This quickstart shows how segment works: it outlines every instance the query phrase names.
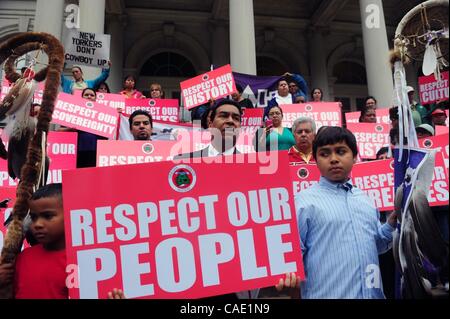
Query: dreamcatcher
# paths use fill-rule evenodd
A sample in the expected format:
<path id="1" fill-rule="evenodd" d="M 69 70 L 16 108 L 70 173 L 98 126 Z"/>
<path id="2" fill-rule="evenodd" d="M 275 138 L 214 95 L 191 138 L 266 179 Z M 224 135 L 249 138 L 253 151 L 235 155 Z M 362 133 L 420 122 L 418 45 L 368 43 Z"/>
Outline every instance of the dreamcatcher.
<path id="1" fill-rule="evenodd" d="M 0 44 L 0 64 L 5 63 L 4 69 L 7 80 L 15 84 L 0 104 L 0 118 L 8 117 L 8 121 L 15 124 L 8 123 L 6 131 L 9 131 L 9 140 L 15 147 L 8 146 L 8 166 L 12 165 L 10 172 L 21 178 L 17 189 L 16 201 L 12 212 L 13 217 L 5 237 L 0 259 L 0 263 L 12 263 L 21 249 L 23 238 L 23 221 L 28 212 L 28 201 L 43 175 L 43 171 L 45 167 L 45 157 L 46 139 L 60 83 L 60 78 L 64 61 L 64 49 L 59 40 L 47 33 L 22 33 Z M 45 52 L 48 57 L 48 66 L 36 73 L 32 70 L 37 60 L 35 58 L 31 62 L 23 76 L 16 72 L 15 65 L 15 60 L 27 53 L 36 50 Z M 41 107 L 37 120 L 30 119 L 30 108 L 36 83 L 46 80 Z M 12 290 L 10 285 L 0 287 L 0 298 L 12 298 Z M 24 144 L 26 152 L 22 158 L 17 152 L 17 147 L 24 148 Z M 16 156 L 9 153 L 16 153 Z"/>
<path id="2" fill-rule="evenodd" d="M 404 65 L 414 60 L 422 63 L 422 70 L 425 75 L 434 74 L 437 80 L 441 79 L 441 70 L 448 67 L 448 0 L 431 0 L 426 1 L 409 11 L 400 22 L 397 28 L 394 41 L 394 50 L 391 54 L 391 62 L 394 69 L 394 106 L 398 106 L 399 126 L 399 135 L 395 170 L 395 174 L 401 176 L 400 184 L 396 182 L 395 206 L 398 211 L 400 224 L 399 231 L 395 233 L 393 252 L 397 267 L 402 277 L 400 290 L 403 298 L 425 298 L 433 296 L 430 272 L 440 267 L 448 265 L 448 241 L 445 241 L 428 203 L 427 196 L 433 174 L 434 160 L 434 152 L 420 151 L 407 92 L 406 75 Z"/>

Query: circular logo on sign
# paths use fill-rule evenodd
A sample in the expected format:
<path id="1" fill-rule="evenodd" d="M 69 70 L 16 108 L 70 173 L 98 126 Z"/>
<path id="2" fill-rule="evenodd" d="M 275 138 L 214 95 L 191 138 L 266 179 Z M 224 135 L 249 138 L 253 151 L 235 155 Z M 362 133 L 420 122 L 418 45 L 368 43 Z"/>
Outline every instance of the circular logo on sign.
<path id="1" fill-rule="evenodd" d="M 196 175 L 194 171 L 190 166 L 186 165 L 176 165 L 169 173 L 168 179 L 169 183 L 173 190 L 181 193 L 190 191 L 194 187 L 196 183 Z"/>
<path id="2" fill-rule="evenodd" d="M 381 125 L 377 125 L 375 128 L 376 131 L 378 132 L 382 132 L 383 131 L 383 127 Z"/>
<path id="3" fill-rule="evenodd" d="M 154 106 L 156 103 L 152 98 L 150 101 L 149 99 L 149 104 L 150 106 Z"/>
<path id="4" fill-rule="evenodd" d="M 308 111 L 312 111 L 313 109 L 312 105 L 311 104 L 307 104 L 305 107 L 305 110 Z"/>
<path id="5" fill-rule="evenodd" d="M 204 74 L 202 78 L 203 81 L 207 81 L 209 78 L 208 74 Z"/>
<path id="6" fill-rule="evenodd" d="M 429 148 L 433 146 L 433 142 L 429 139 L 425 139 L 423 143 L 424 147 Z"/>
<path id="7" fill-rule="evenodd" d="M 93 108 L 94 107 L 94 103 L 90 101 L 86 102 L 85 106 L 89 108 Z"/>
<path id="8" fill-rule="evenodd" d="M 393 171 L 394 169 L 394 161 L 393 159 L 390 163 L 390 167 Z"/>
<path id="9" fill-rule="evenodd" d="M 154 149 L 154 146 L 150 143 L 146 143 L 142 145 L 142 150 L 145 154 L 149 154 L 153 153 Z"/>
<path id="10" fill-rule="evenodd" d="M 103 98 L 104 100 L 104 96 L 105 97 L 103 93 L 98 93 L 97 96 L 97 98 L 102 100 Z"/>
<path id="11" fill-rule="evenodd" d="M 309 176 L 309 172 L 307 168 L 299 168 L 297 172 L 297 176 L 301 179 L 305 179 Z"/>

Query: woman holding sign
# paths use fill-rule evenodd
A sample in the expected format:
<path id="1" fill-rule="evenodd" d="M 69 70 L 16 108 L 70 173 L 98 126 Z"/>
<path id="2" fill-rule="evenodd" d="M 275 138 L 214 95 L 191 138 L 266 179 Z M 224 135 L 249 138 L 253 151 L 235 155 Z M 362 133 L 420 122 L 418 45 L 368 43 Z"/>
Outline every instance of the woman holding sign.
<path id="1" fill-rule="evenodd" d="M 108 69 L 102 69 L 100 76 L 92 80 L 84 80 L 83 76 L 83 72 L 80 66 L 72 66 L 72 73 L 73 79 L 68 78 L 61 73 L 61 84 L 64 93 L 73 94 L 74 90 L 82 90 L 86 88 L 93 88 L 97 86 L 102 82 L 106 81 L 108 77 L 110 72 L 111 63 L 112 62 L 108 61 Z"/>

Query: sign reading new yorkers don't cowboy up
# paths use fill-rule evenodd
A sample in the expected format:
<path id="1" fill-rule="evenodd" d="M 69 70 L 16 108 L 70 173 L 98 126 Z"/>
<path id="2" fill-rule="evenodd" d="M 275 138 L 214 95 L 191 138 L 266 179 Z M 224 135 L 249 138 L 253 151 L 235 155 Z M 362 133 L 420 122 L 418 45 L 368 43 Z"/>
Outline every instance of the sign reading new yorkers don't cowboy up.
<path id="1" fill-rule="evenodd" d="M 63 179 L 67 264 L 73 266 L 73 272 L 68 274 L 73 280 L 69 288 L 70 298 L 105 298 L 114 287 L 123 289 L 127 298 L 196 298 L 224 294 L 273 285 L 287 272 L 295 272 L 304 279 L 299 238 L 287 157 L 280 157 L 277 174 L 259 175 L 260 164 L 254 163 L 238 164 L 246 161 L 246 155 L 236 155 L 231 164 L 177 164 L 166 162 L 95 168 L 64 172 Z M 233 176 L 240 181 L 238 185 L 228 182 Z"/>
<path id="2" fill-rule="evenodd" d="M 66 52 L 65 55 L 65 61 L 69 64 L 79 64 L 97 67 L 102 67 L 106 65 L 109 60 L 110 50 L 110 35 L 106 34 L 99 34 L 80 31 L 71 28 L 67 33 L 64 47 Z"/>
<path id="3" fill-rule="evenodd" d="M 211 99 L 215 100 L 227 96 L 236 91 L 234 79 L 232 73 L 231 67 L 229 64 L 224 66 L 180 83 L 181 91 L 181 95 L 183 100 L 184 106 L 188 109 L 207 103 Z"/>

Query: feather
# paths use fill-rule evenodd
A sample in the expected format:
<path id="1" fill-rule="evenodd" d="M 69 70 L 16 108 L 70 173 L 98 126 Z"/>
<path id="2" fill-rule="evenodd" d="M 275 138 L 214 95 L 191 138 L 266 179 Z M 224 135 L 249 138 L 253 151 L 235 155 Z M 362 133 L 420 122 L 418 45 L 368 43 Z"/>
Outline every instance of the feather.
<path id="1" fill-rule="evenodd" d="M 423 60 L 422 70 L 423 74 L 427 76 L 434 73 L 435 70 L 437 66 L 437 58 L 435 48 L 433 44 L 427 43 L 426 48 Z"/>

